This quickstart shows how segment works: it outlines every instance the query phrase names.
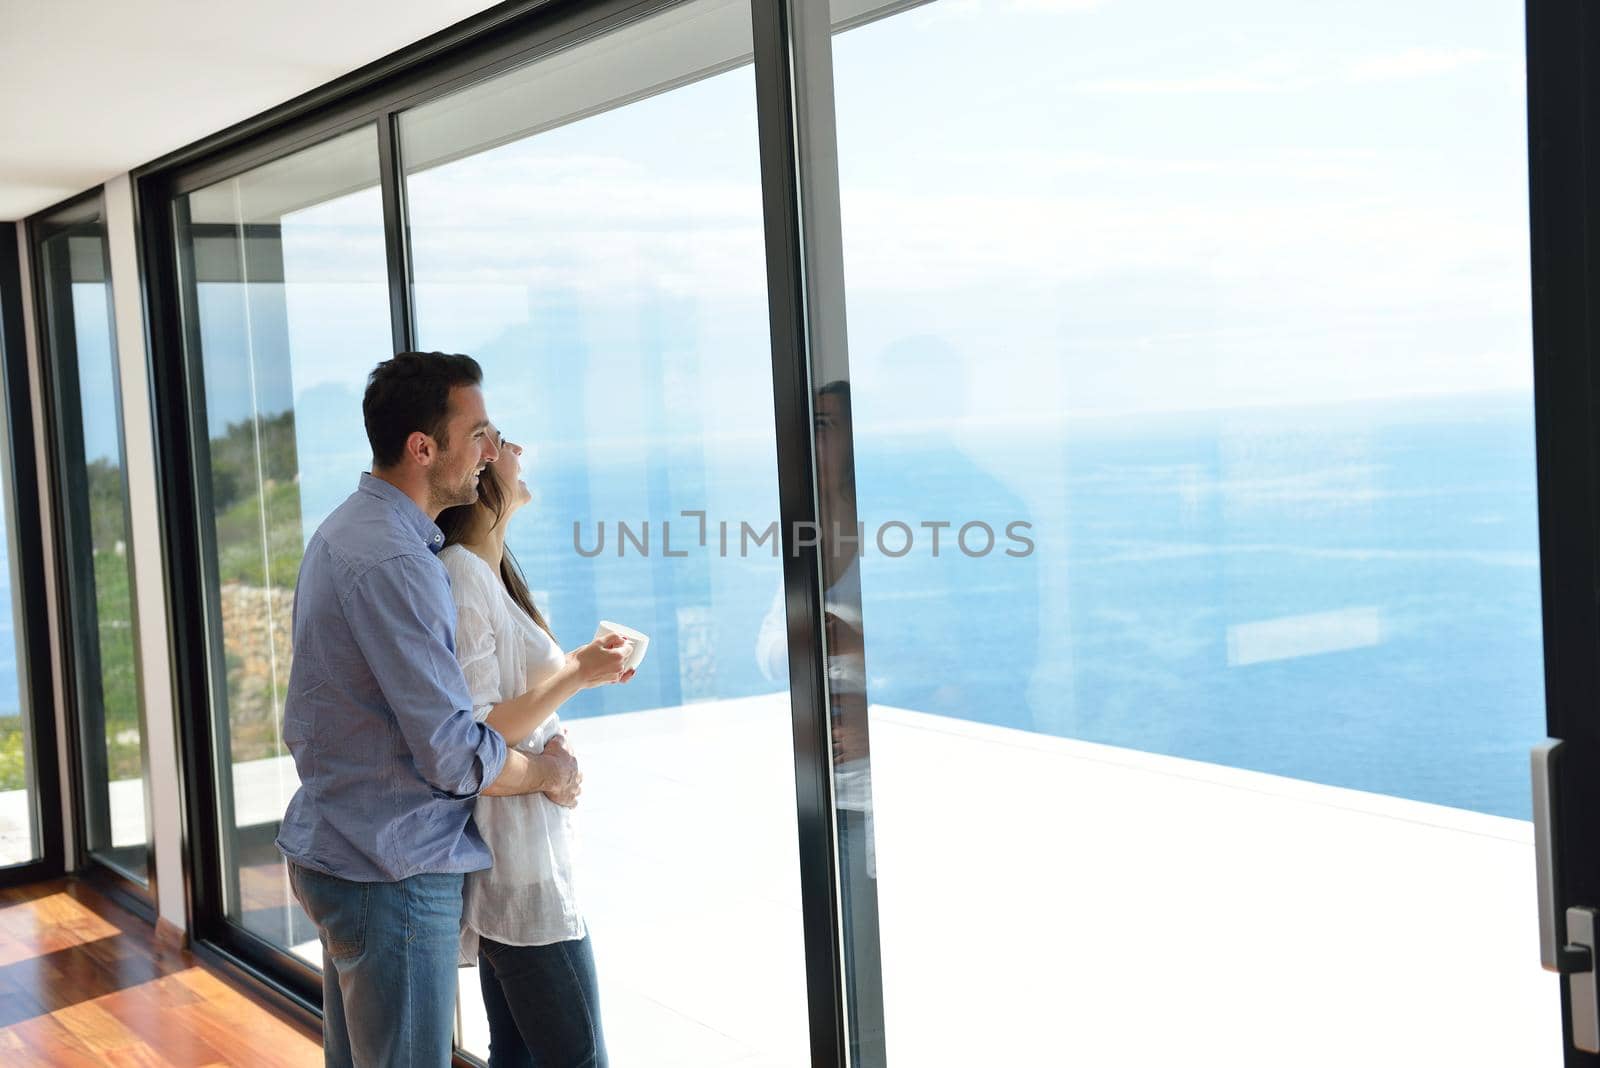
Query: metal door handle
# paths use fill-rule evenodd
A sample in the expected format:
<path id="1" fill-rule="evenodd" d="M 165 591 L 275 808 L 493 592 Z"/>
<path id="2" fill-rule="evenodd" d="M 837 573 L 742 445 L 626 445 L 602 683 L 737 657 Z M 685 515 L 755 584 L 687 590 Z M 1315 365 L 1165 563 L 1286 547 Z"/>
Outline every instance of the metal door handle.
<path id="1" fill-rule="evenodd" d="M 1568 943 L 1563 946 L 1561 964 L 1582 964 L 1581 968 L 1566 972 L 1572 1015 L 1572 1042 L 1576 1049 L 1591 1053 L 1600 1052 L 1600 988 L 1594 968 L 1596 937 L 1596 909 L 1573 907 L 1566 911 Z"/>
<path id="2" fill-rule="evenodd" d="M 1547 970 L 1564 974 L 1570 996 L 1572 1045 L 1581 1052 L 1600 1053 L 1600 986 L 1595 969 L 1596 959 L 1597 909 L 1569 906 L 1563 917 L 1559 911 L 1556 818 L 1563 742 L 1551 739 L 1534 748 L 1531 763 L 1535 833 L 1536 870 L 1542 966 Z M 1558 917 L 1564 919 L 1565 937 L 1558 928 Z"/>
<path id="3" fill-rule="evenodd" d="M 1532 749 L 1531 764 L 1538 910 L 1542 967 L 1548 971 L 1560 971 L 1560 943 L 1558 939 L 1558 884 L 1556 876 L 1555 831 L 1556 792 L 1563 742 L 1555 739 L 1549 739 Z"/>

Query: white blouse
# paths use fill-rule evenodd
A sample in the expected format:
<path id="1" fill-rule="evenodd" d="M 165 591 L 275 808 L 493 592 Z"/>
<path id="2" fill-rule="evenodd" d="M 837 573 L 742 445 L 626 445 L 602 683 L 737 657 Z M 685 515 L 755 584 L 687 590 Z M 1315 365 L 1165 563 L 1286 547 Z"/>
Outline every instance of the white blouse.
<path id="1" fill-rule="evenodd" d="M 870 763 L 865 759 L 837 763 L 834 768 L 835 805 L 837 809 L 864 813 L 866 825 L 866 863 L 869 876 L 876 878 L 874 807 L 872 803 Z M 757 637 L 757 659 L 763 673 L 771 682 L 787 679 L 787 612 L 784 587 L 780 583 Z M 833 654 L 828 659 L 829 686 L 832 693 L 862 695 L 867 691 L 864 654 L 857 652 L 849 654 Z M 844 573 L 824 593 L 825 610 L 853 614 L 862 601 L 858 554 L 850 562 Z M 883 686 L 881 677 L 874 686 Z"/>
<path id="2" fill-rule="evenodd" d="M 587 929 L 576 905 L 573 876 L 576 830 L 573 811 L 537 793 L 517 796 L 478 796 L 474 812 L 475 824 L 494 857 L 491 868 L 466 875 L 461 944 L 461 963 L 476 963 L 480 935 L 511 946 L 543 945 L 584 938 Z M 566 658 L 560 647 L 516 604 L 490 564 L 458 544 L 438 554 L 449 575 L 457 609 L 456 648 L 479 722 L 485 720 L 494 704 L 518 696 L 559 669 Z M 534 755 L 541 752 L 547 740 L 560 731 L 559 717 L 553 714 L 517 748 Z"/>
<path id="3" fill-rule="evenodd" d="M 764 674 L 772 681 L 785 680 L 787 668 L 787 622 L 785 592 L 781 583 L 760 629 L 757 641 L 757 657 Z M 835 803 L 840 808 L 871 813 L 870 767 L 865 760 L 857 760 L 836 765 L 834 771 Z M 834 655 L 828 658 L 829 685 L 831 693 L 861 695 L 866 693 L 865 658 L 861 652 Z M 854 613 L 861 602 L 861 585 L 857 557 L 851 560 L 845 572 L 824 593 L 825 610 Z M 884 685 L 880 679 L 875 685 Z"/>

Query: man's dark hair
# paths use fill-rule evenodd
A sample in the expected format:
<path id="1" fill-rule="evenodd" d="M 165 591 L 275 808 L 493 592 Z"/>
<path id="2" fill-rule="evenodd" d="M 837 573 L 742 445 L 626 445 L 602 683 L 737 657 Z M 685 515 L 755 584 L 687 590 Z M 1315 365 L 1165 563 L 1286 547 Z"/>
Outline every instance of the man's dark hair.
<path id="1" fill-rule="evenodd" d="M 369 376 L 363 400 L 363 415 L 375 467 L 386 468 L 398 463 L 404 455 L 406 439 L 418 430 L 434 438 L 442 449 L 448 448 L 447 435 L 450 389 L 459 386 L 478 386 L 483 378 L 480 366 L 473 358 L 459 354 L 404 352 L 378 364 Z"/>

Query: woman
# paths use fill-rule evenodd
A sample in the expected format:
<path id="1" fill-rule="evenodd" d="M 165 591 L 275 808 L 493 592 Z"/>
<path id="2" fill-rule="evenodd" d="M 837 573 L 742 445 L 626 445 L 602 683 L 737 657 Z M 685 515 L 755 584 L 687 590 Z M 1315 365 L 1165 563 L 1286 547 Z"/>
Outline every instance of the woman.
<path id="1" fill-rule="evenodd" d="M 838 379 L 819 388 L 813 404 L 814 443 L 820 494 L 819 509 L 834 773 L 833 783 L 840 856 L 841 891 L 847 916 L 843 928 L 847 961 L 855 968 L 873 975 L 881 969 L 876 938 L 857 940 L 857 931 L 878 931 L 874 815 L 868 745 L 867 684 L 859 558 L 862 541 L 856 497 L 850 384 Z M 852 1063 L 885 1064 L 881 994 L 869 983 L 849 1003 Z M 774 681 L 785 678 L 787 650 L 787 609 L 781 583 L 758 636 L 757 653 L 763 671 Z M 880 670 L 874 674 L 872 689 L 893 691 L 893 680 Z M 853 539 L 841 536 L 850 530 L 858 534 Z"/>
<path id="2" fill-rule="evenodd" d="M 492 868 L 466 876 L 461 948 L 463 964 L 477 960 L 490 1032 L 490 1068 L 603 1068 L 607 1063 L 590 940 L 575 897 L 572 866 L 574 788 L 570 794 L 478 798 L 474 813 L 476 826 L 495 857 Z M 556 708 L 584 688 L 630 680 L 622 668 L 628 650 L 614 634 L 567 654 L 560 650 L 505 543 L 508 520 L 532 498 L 521 476 L 521 447 L 500 437 L 499 457 L 482 471 L 478 502 L 445 510 L 437 521 L 446 541 L 440 557 L 450 576 L 458 613 L 456 648 L 477 714 L 505 737 L 507 744 L 536 754 L 565 743 Z M 491 707 L 527 691 L 538 691 L 537 700 L 504 706 L 515 713 Z"/>

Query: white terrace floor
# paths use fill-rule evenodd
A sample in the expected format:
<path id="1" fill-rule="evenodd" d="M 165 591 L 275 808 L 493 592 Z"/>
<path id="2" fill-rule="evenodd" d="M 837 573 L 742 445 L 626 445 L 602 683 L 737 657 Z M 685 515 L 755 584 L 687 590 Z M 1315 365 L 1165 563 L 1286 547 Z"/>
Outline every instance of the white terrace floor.
<path id="1" fill-rule="evenodd" d="M 1531 827 L 1516 821 L 889 708 L 872 710 L 877 848 L 889 1056 L 896 1066 L 1229 1064 L 1235 1066 L 1464 1066 L 1539 1068 L 1561 1064 L 1557 982 L 1538 968 Z M 569 728 L 584 770 L 582 892 L 596 947 L 608 1041 L 618 1067 L 802 1065 L 807 1062 L 788 699 L 779 695 L 572 722 Z M 262 761 L 235 769 L 243 824 L 276 818 L 295 782 L 286 761 Z M 463 972 L 463 1028 L 468 1048 L 485 1049 L 474 973 Z"/>

